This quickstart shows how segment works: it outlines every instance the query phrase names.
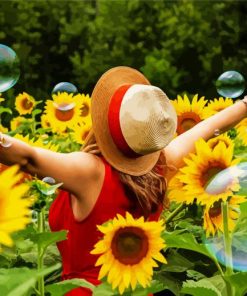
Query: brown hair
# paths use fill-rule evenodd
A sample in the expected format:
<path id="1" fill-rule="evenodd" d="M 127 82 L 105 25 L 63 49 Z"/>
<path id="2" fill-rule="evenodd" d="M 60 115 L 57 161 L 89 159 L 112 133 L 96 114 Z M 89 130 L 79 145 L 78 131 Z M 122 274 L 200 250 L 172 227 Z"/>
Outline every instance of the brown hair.
<path id="1" fill-rule="evenodd" d="M 143 175 L 139 176 L 134 176 L 118 171 L 119 177 L 121 181 L 124 186 L 125 192 L 128 198 L 133 202 L 133 195 L 136 201 L 141 207 L 144 216 L 148 217 L 151 213 L 156 211 L 160 205 L 167 207 L 168 203 L 165 197 L 167 186 L 167 182 L 164 176 L 167 168 L 164 152 L 161 152 L 160 158 L 154 168 L 149 172 Z M 87 136 L 82 151 L 98 155 L 102 155 L 97 145 L 95 137 L 92 129 Z"/>

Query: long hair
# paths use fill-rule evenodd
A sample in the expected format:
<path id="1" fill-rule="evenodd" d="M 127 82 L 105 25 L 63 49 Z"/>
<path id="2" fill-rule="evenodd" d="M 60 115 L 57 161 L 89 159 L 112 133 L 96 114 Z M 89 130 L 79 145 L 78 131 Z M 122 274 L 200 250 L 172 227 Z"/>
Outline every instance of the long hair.
<path id="1" fill-rule="evenodd" d="M 166 198 L 167 181 L 164 176 L 165 176 L 168 166 L 166 165 L 165 156 L 162 151 L 157 163 L 151 171 L 143 175 L 139 176 L 134 176 L 118 171 L 119 176 L 120 180 L 124 186 L 124 189 L 127 196 L 133 203 L 133 200 L 137 206 L 138 203 L 142 210 L 144 217 L 148 217 L 151 213 L 156 212 L 159 206 L 168 207 L 168 202 Z M 101 155 L 100 149 L 98 148 L 94 134 L 91 129 L 85 140 L 84 145 L 82 149 L 83 152 L 91 153 L 97 155 Z"/>

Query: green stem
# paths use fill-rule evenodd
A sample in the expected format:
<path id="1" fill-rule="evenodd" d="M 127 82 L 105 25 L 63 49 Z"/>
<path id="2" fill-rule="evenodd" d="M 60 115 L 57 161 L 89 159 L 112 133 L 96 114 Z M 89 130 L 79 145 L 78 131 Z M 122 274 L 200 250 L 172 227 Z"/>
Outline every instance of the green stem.
<path id="1" fill-rule="evenodd" d="M 32 122 L 31 127 L 33 135 L 34 138 L 36 131 L 36 124 L 35 117 L 32 112 Z"/>
<path id="2" fill-rule="evenodd" d="M 229 231 L 228 225 L 229 215 L 228 202 L 226 201 L 224 202 L 222 202 L 222 207 L 223 221 L 223 225 L 224 237 L 223 235 L 224 240 L 225 256 L 225 260 L 226 270 L 225 274 L 229 276 L 229 275 L 233 274 L 233 270 L 232 253 L 232 249 L 231 242 L 232 244 L 231 237 Z"/>
<path id="3" fill-rule="evenodd" d="M 42 209 L 38 214 L 38 233 L 43 233 L 44 231 L 44 210 Z M 37 260 L 38 270 L 41 270 L 43 267 L 43 254 L 44 256 L 43 248 L 38 243 L 38 258 Z M 40 276 L 38 279 L 38 288 L 39 294 L 40 296 L 44 296 L 45 294 L 44 280 L 44 276 Z"/>
<path id="4" fill-rule="evenodd" d="M 166 224 L 172 221 L 175 216 L 183 210 L 186 206 L 186 204 L 182 203 L 172 212 L 171 213 L 166 219 Z"/>
<path id="5" fill-rule="evenodd" d="M 224 202 L 222 202 L 221 207 L 223 218 L 223 230 L 224 234 L 223 237 L 224 241 L 225 257 L 225 263 L 226 267 L 224 279 L 226 284 L 227 292 L 227 296 L 233 296 L 233 292 L 231 284 L 228 280 L 228 276 L 232 275 L 233 273 L 232 251 L 232 249 L 231 242 L 232 244 L 230 233 L 229 235 L 228 221 L 229 213 L 228 202 L 226 201 Z"/>
<path id="6" fill-rule="evenodd" d="M 222 277 L 223 275 L 224 277 L 224 273 L 216 257 L 214 256 L 211 257 L 218 269 Z"/>

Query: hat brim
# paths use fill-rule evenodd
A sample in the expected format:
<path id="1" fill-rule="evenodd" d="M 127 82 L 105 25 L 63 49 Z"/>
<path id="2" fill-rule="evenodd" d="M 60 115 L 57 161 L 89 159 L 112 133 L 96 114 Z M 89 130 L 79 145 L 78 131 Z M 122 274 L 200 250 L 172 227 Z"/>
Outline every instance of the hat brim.
<path id="1" fill-rule="evenodd" d="M 155 165 L 160 155 L 160 151 L 159 151 L 135 158 L 131 158 L 124 155 L 117 147 L 113 141 L 109 130 L 108 121 L 108 111 L 111 98 L 117 89 L 121 86 L 127 84 L 142 84 L 149 85 L 150 83 L 143 74 L 134 69 L 129 67 L 120 66 L 111 69 L 104 73 L 97 82 L 92 94 L 92 126 L 98 147 L 106 160 L 117 170 L 130 175 L 139 176 L 148 173 Z"/>

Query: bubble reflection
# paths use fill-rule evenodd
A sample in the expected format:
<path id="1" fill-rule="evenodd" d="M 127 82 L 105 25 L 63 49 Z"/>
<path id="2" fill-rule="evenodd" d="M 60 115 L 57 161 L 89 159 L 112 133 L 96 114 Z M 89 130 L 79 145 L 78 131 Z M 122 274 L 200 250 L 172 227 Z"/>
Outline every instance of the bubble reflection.
<path id="1" fill-rule="evenodd" d="M 215 195 L 218 194 L 225 192 L 233 183 L 237 183 L 240 185 L 240 189 L 239 193 L 247 189 L 247 162 L 243 162 L 239 164 L 238 165 L 227 168 L 221 171 L 213 177 L 207 185 L 205 189 L 205 191 L 209 194 Z"/>
<path id="2" fill-rule="evenodd" d="M 239 236 L 233 234 L 232 247 L 232 259 L 233 269 L 237 271 L 247 271 L 247 241 L 243 239 L 239 241 Z M 211 254 L 215 256 L 218 261 L 219 262 L 223 265 L 226 266 L 226 258 L 224 246 L 224 241 L 223 236 L 219 237 L 215 237 L 209 238 L 204 241 L 206 247 Z"/>
<path id="3" fill-rule="evenodd" d="M 235 98 L 241 96 L 245 89 L 245 82 L 244 78 L 239 72 L 235 71 L 227 71 L 225 72 L 219 76 L 216 82 L 216 86 L 217 92 L 221 95 L 225 97 Z"/>
<path id="4" fill-rule="evenodd" d="M 52 94 L 57 94 L 58 92 L 62 93 L 63 92 L 70 93 L 68 94 L 73 93 L 78 93 L 78 91 L 76 87 L 76 86 L 71 83 L 67 82 L 62 82 L 58 83 L 54 88 L 53 87 Z"/>
<path id="5" fill-rule="evenodd" d="M 6 91 L 15 85 L 19 78 L 20 74 L 19 60 L 15 52 L 9 47 L 5 45 L 1 44 L 0 45 L 0 93 Z"/>

